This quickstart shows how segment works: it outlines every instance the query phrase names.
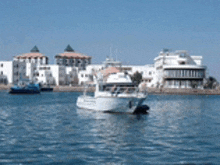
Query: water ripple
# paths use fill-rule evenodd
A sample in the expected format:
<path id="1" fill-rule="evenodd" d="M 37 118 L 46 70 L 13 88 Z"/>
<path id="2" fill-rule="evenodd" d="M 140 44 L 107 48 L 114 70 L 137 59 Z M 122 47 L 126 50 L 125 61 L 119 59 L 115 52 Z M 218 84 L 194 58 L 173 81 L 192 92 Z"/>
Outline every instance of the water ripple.
<path id="1" fill-rule="evenodd" d="M 89 110 L 76 109 L 75 102 L 79 93 L 43 93 L 40 95 L 31 95 L 27 96 L 15 95 L 9 95 L 1 91 L 0 96 L 1 101 L 0 110 L 0 164 L 71 164 L 217 164 L 220 160 L 220 125 L 219 96 L 150 96 L 146 102 L 150 107 L 150 111 L 148 115 L 115 114 L 102 113 Z"/>

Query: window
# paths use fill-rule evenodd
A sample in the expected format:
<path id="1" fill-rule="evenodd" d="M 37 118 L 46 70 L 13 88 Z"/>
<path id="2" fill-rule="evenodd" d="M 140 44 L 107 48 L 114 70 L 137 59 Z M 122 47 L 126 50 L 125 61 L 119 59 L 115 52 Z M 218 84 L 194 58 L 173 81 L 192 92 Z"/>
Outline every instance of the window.
<path id="1" fill-rule="evenodd" d="M 1 64 L 1 67 L 3 67 L 3 64 Z"/>
<path id="2" fill-rule="evenodd" d="M 204 73 L 203 70 L 200 70 L 199 73 L 199 75 L 197 75 L 201 78 L 204 77 Z"/>
<path id="3" fill-rule="evenodd" d="M 186 57 L 186 54 L 185 53 L 181 53 L 179 56 L 183 58 L 184 57 Z"/>
<path id="4" fill-rule="evenodd" d="M 3 75 L 3 71 L 1 71 L 1 75 Z"/>
<path id="5" fill-rule="evenodd" d="M 168 82 L 169 86 L 171 86 L 173 82 L 171 80 L 169 81 Z"/>
<path id="6" fill-rule="evenodd" d="M 15 72 L 14 75 L 17 76 L 20 74 L 17 72 Z"/>

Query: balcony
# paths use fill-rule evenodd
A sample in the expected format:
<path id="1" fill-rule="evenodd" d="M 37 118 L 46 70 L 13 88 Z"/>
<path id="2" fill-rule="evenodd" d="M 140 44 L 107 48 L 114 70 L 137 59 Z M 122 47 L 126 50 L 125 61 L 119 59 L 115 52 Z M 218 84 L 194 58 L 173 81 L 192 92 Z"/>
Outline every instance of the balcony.
<path id="1" fill-rule="evenodd" d="M 164 75 L 163 78 L 166 79 L 203 79 L 204 77 L 204 75 L 202 74 L 200 75 Z"/>

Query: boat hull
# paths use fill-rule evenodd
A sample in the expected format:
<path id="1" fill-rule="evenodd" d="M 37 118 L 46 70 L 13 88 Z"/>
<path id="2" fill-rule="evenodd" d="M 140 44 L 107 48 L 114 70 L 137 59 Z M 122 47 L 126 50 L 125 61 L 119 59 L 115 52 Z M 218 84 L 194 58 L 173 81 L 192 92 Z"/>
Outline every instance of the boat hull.
<path id="1" fill-rule="evenodd" d="M 15 85 L 13 88 L 12 86 L 9 92 L 11 94 L 38 94 L 40 93 L 40 89 L 38 84 L 30 84 L 28 85 L 23 87 L 17 86 Z"/>
<path id="2" fill-rule="evenodd" d="M 53 88 L 49 87 L 42 87 L 41 90 L 43 92 L 52 92 L 53 90 Z"/>
<path id="3" fill-rule="evenodd" d="M 77 102 L 77 106 L 80 108 L 97 110 L 98 111 L 104 111 L 117 112 L 134 112 L 137 106 L 141 105 L 146 98 L 144 97 L 136 98 L 138 97 L 97 97 L 97 98 L 89 96 L 82 96 L 78 98 Z"/>
<path id="4" fill-rule="evenodd" d="M 11 94 L 38 94 L 41 92 L 39 90 L 35 90 L 25 89 L 16 89 L 10 88 L 12 89 L 8 92 Z"/>

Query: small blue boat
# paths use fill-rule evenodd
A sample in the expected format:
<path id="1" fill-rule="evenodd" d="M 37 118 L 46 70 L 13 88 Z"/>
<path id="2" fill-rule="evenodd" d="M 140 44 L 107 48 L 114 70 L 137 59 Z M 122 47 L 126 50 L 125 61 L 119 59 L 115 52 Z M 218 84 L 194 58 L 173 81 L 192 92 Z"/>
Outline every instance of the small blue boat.
<path id="1" fill-rule="evenodd" d="M 9 92 L 11 94 L 39 94 L 41 90 L 40 91 L 40 87 L 39 84 L 31 83 L 27 83 L 29 84 L 21 85 L 15 85 L 13 88 L 12 86 Z"/>

